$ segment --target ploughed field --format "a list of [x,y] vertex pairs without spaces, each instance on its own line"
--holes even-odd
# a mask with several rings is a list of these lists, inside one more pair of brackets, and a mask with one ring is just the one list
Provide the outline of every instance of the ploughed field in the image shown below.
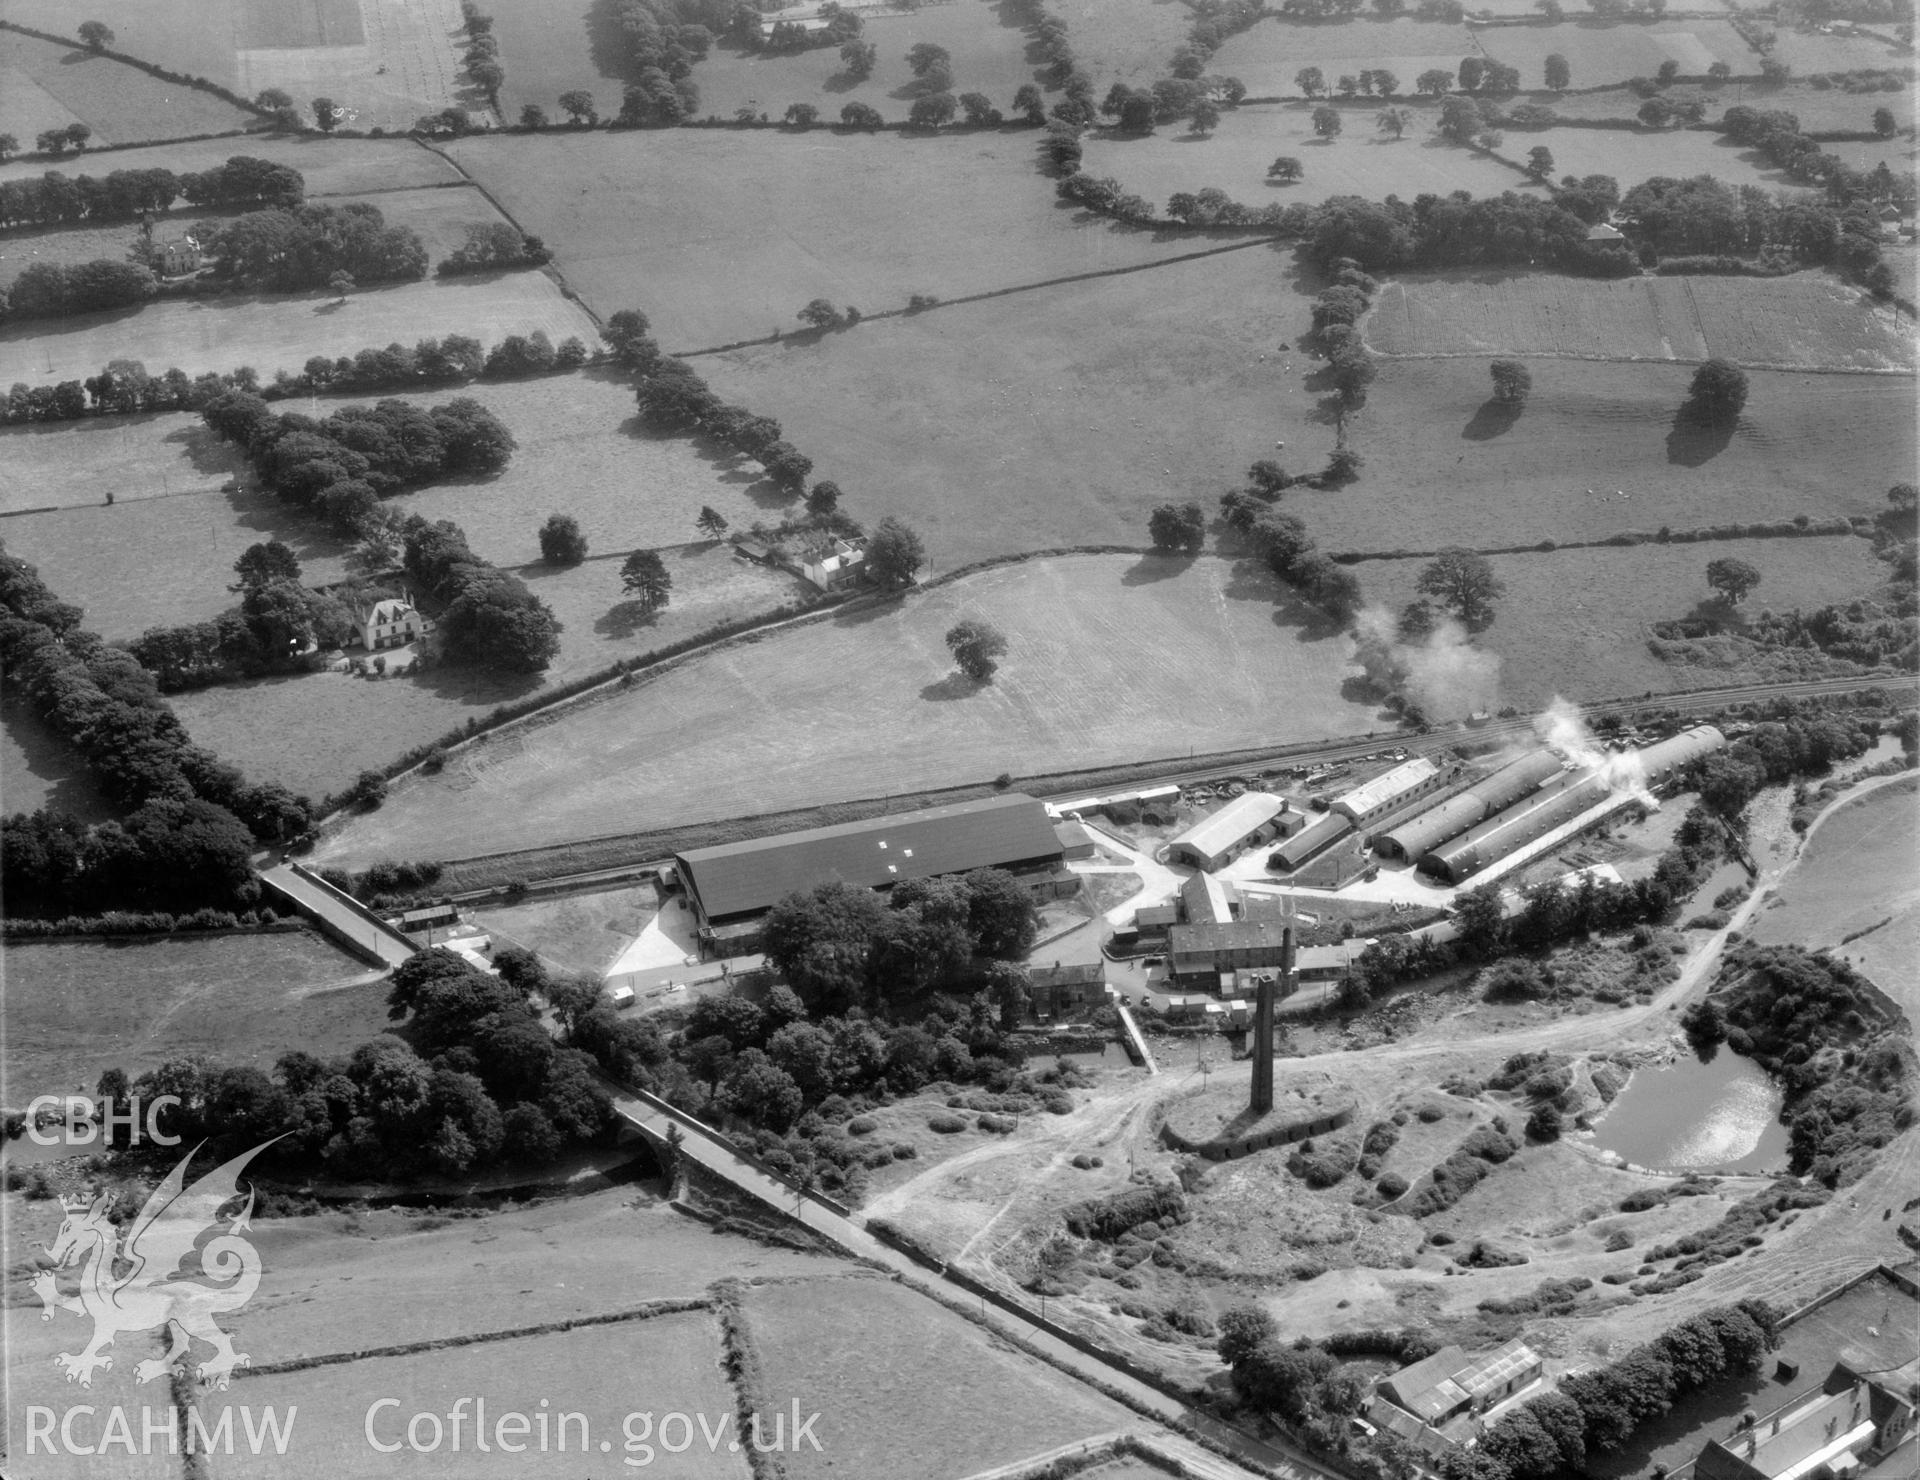
[[[1341,696],[1349,670],[1349,641],[1312,625],[1258,564],[1205,558],[1086,556],[1032,561],[996,569],[913,595],[900,605],[849,613],[703,657],[602,700],[455,751],[442,774],[399,783],[381,810],[351,818],[321,846],[322,858],[359,865],[384,857],[450,858],[922,788],[1106,763],[1363,731],[1375,725],[1372,707]],[[985,619],[1005,631],[1011,647],[993,683],[981,687],[958,675],[942,636],[961,617]]]

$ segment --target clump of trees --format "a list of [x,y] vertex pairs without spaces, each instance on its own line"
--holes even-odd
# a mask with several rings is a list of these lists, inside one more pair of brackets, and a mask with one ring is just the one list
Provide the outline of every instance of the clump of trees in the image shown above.
[[497,106],[499,92],[504,82],[504,71],[499,59],[498,38],[493,34],[494,18],[482,12],[472,0],[462,0],[461,8],[466,35],[463,44],[463,68],[473,83],[487,99],[490,105]]
[[1530,372],[1522,362],[1508,359],[1495,359],[1489,366],[1495,400],[1515,413],[1523,409],[1530,395],[1532,384]]
[[1206,523],[1204,512],[1196,502],[1178,503],[1161,503],[1151,511],[1148,523],[1149,534],[1155,549],[1167,553],[1197,553],[1205,543]]
[[1747,400],[1749,382],[1746,373],[1733,363],[1724,359],[1713,358],[1701,363],[1692,378],[1688,400],[1683,408],[1683,415],[1690,419],[1710,426],[1726,426],[1736,422]]
[[436,275],[445,277],[492,271],[541,266],[551,260],[552,253],[540,238],[526,235],[505,221],[468,225],[464,243],[436,266]]
[[1005,870],[983,869],[955,877],[903,881],[883,896],[872,890],[836,882],[785,897],[768,915],[764,934],[768,958],[812,1013],[833,1013],[907,1000],[941,983],[963,980],[975,955],[1013,962],[1026,954],[1038,927],[1028,890]]
[[1308,256],[1323,268],[1348,258],[1365,271],[1545,262],[1564,271],[1597,276],[1625,276],[1636,270],[1627,254],[1587,244],[1588,223],[1559,199],[1548,200],[1508,192],[1480,199],[1423,195],[1411,204],[1397,199],[1376,203],[1352,196],[1334,197],[1310,213],[1303,230]]
[[450,661],[535,673],[545,668],[557,652],[562,625],[547,606],[519,578],[473,555],[459,526],[449,521],[430,522],[415,514],[402,524],[404,570],[422,587],[444,604],[439,624],[442,651]]
[[247,213],[212,230],[202,244],[218,276],[240,284],[280,291],[295,291],[325,286],[335,272],[348,272],[357,283],[418,280],[426,274],[428,255],[417,234],[409,227],[387,224],[377,206],[359,200],[344,206],[313,204]]
[[35,263],[24,269],[6,289],[0,289],[0,323],[102,312],[139,304],[153,295],[158,284],[151,269],[132,263],[98,259],[80,264]]
[[447,475],[494,473],[506,467],[516,444],[510,432],[487,408],[464,396],[430,409],[393,397],[371,406],[348,406],[321,420],[297,413],[275,415],[261,396],[230,390],[207,404],[201,416],[218,435],[243,447],[263,482],[290,502],[319,510],[344,532],[360,534],[384,495]]
[[1709,586],[1725,598],[1730,605],[1736,605],[1743,601],[1747,594],[1761,582],[1761,573],[1750,564],[1734,557],[1722,557],[1709,562],[1706,568],[1706,581]]
[[1416,587],[1424,595],[1432,597],[1471,631],[1479,631],[1492,623],[1496,602],[1506,591],[1487,558],[1469,549],[1454,547],[1443,551],[1421,570]]
[[543,561],[548,564],[561,567],[577,566],[587,558],[588,542],[577,521],[572,516],[554,513],[538,529],[538,539]]

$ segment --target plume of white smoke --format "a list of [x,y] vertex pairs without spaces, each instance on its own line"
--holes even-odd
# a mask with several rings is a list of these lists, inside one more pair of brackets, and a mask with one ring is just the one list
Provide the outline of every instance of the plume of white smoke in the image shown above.
[[1422,640],[1411,642],[1401,639],[1395,614],[1381,606],[1368,606],[1354,621],[1359,640],[1356,656],[1376,688],[1402,695],[1433,720],[1455,719],[1499,706],[1501,662],[1497,656],[1474,647],[1466,629],[1450,617],[1440,616],[1437,627]]
[[1587,727],[1576,705],[1557,695],[1534,722],[1535,731],[1547,746],[1561,753],[1582,770],[1592,769],[1612,792],[1635,796],[1651,807],[1659,806],[1649,786],[1643,762],[1636,750],[1617,752],[1606,750]]

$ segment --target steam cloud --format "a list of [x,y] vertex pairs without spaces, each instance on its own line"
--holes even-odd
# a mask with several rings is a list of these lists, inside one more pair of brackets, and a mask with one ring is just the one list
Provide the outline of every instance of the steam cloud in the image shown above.
[[1636,796],[1652,808],[1659,805],[1651,792],[1643,763],[1637,751],[1611,752],[1602,747],[1587,727],[1576,705],[1557,695],[1534,722],[1536,732],[1546,745],[1560,752],[1582,770],[1592,769],[1611,792]]
[[1467,630],[1453,618],[1441,615],[1437,626],[1422,643],[1409,643],[1399,638],[1396,614],[1383,607],[1369,606],[1355,620],[1360,639],[1359,659],[1376,685],[1401,693],[1434,720],[1454,719],[1499,707],[1501,658],[1473,646]]

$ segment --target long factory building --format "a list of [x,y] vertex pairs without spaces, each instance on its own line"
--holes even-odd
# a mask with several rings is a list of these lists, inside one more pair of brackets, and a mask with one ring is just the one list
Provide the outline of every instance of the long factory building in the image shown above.
[[[1633,795],[1600,768],[1589,767],[1578,772],[1562,772],[1479,823],[1441,843],[1431,845],[1418,856],[1418,869],[1457,884],[1605,801],[1609,795],[1619,795],[1623,803]],[[1724,734],[1712,726],[1698,726],[1633,753],[1642,786],[1652,787],[1683,767],[1727,745]],[[1424,817],[1414,819],[1413,827],[1425,821]]]

